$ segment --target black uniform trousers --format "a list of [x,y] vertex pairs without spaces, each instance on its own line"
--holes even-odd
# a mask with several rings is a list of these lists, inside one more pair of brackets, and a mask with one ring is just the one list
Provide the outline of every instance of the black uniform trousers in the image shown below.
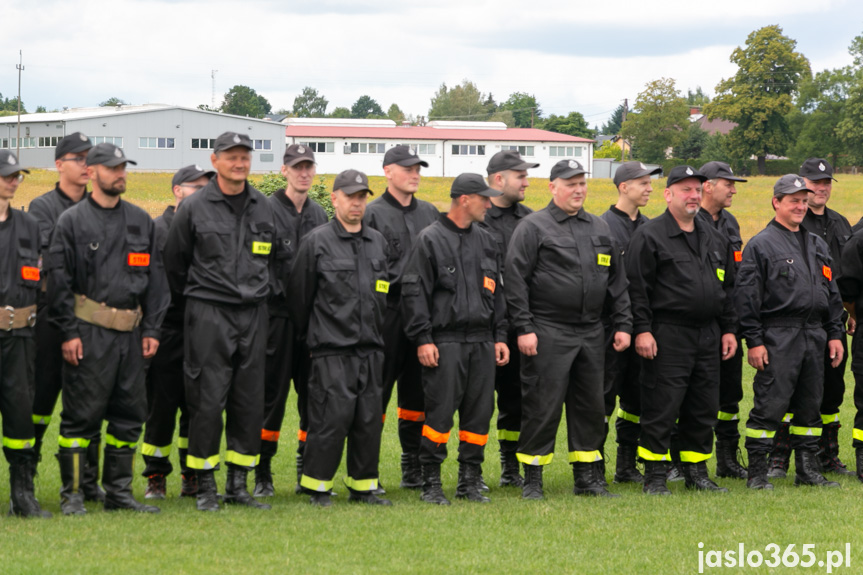
[[422,367],[422,379],[426,410],[426,419],[423,427],[420,453],[419,457],[421,464],[440,464],[447,458],[447,445],[455,413],[459,414],[459,435],[458,462],[466,464],[481,464],[484,460],[484,450],[494,409],[495,350],[493,342],[460,343],[456,342],[435,343],[439,351],[438,367]]
[[265,303],[248,306],[219,305],[187,297],[185,315],[185,361],[184,365],[186,400],[190,416],[187,466],[192,469],[215,469],[219,463],[219,454],[223,423],[222,415],[225,411],[226,463],[246,467],[254,467],[259,461],[264,405],[264,380],[268,311]]
[[720,362],[719,397],[719,405],[718,420],[714,431],[717,440],[739,441],[740,435],[738,427],[739,417],[739,404],[743,397],[742,379],[743,357],[743,342],[738,338],[737,343],[737,350],[734,356],[726,360]]
[[[35,392],[33,404],[33,423],[47,427],[51,421],[62,387],[63,360],[61,347],[64,340],[62,332],[48,320],[48,309],[46,305],[41,305],[37,315],[37,321],[34,327],[36,346],[39,351],[39,357],[35,367]],[[40,302],[45,298],[40,297]]]
[[840,364],[834,368],[831,364],[829,349],[825,350],[824,359],[824,384],[823,395],[820,412],[822,415],[822,422],[825,424],[835,422],[839,422],[839,410],[844,398],[845,390],[845,384],[844,377],[848,356],[847,336],[843,334],[840,339],[843,349],[843,358]]
[[303,475],[299,485],[311,491],[324,492],[332,489],[336,472],[347,440],[347,469],[346,486],[355,491],[370,491],[378,488],[378,470],[381,436],[381,400],[384,351],[375,351],[364,355],[328,355],[312,358],[309,383],[309,426],[304,456]]
[[278,316],[270,316],[269,321],[265,368],[264,419],[261,435],[261,456],[273,457],[277,452],[281,429],[286,410],[286,405],[292,380],[296,391],[299,422],[298,438],[301,446],[305,442],[308,429],[308,412],[307,401],[309,358],[309,353],[304,343],[296,340],[293,323],[287,318]]
[[159,347],[149,366],[146,379],[148,411],[141,451],[146,465],[141,475],[148,477],[155,474],[164,475],[171,474],[173,467],[169,458],[178,412],[180,411],[178,445],[180,469],[184,475],[188,473],[185,456],[188,448],[188,438],[189,416],[186,404],[183,368],[184,349],[182,329],[174,329],[163,326]]
[[399,438],[403,453],[416,454],[420,451],[420,440],[423,424],[426,419],[422,379],[422,367],[419,362],[415,345],[406,337],[400,308],[387,306],[383,331],[385,346],[384,354],[382,403],[384,418],[394,388],[397,382],[398,428]]
[[536,333],[538,340],[537,356],[522,356],[522,421],[517,457],[522,463],[530,465],[546,465],[552,461],[562,409],[565,403],[570,463],[601,461],[602,443],[605,435],[603,390],[604,384],[605,335],[602,324],[598,322],[591,326],[576,326],[561,324],[547,324],[536,322]]
[[135,448],[147,415],[145,372],[146,368],[142,353],[142,339],[139,327],[130,332],[115,331],[79,321],[78,329],[83,348],[83,357],[77,366],[64,362],[62,405],[59,445],[64,448],[86,448],[92,438],[99,434],[104,419],[108,422],[104,444],[119,448]]
[[673,427],[677,419],[681,463],[698,463],[709,459],[712,453],[713,433],[719,406],[719,379],[721,348],[720,329],[716,322],[697,327],[654,322],[652,332],[657,344],[658,352],[654,359],[642,361],[641,382],[641,435],[638,455],[646,461],[672,461],[669,452]]
[[[856,412],[854,420],[854,427],[852,433],[852,446],[855,448],[863,448],[863,371],[855,370],[857,361],[852,361],[852,371],[855,381],[854,396],[853,396]],[[852,338],[851,351],[852,357],[857,357],[859,353],[860,339],[860,335],[856,335]]]
[[640,429],[640,416],[641,412],[640,397],[640,384],[639,380],[641,358],[634,352],[634,345],[621,352],[613,350],[613,341],[614,331],[606,328],[606,336],[604,380],[605,416],[607,421],[612,416],[617,398],[619,397],[619,406],[615,423],[618,444],[626,445],[637,445]]
[[790,432],[792,449],[817,450],[822,428],[822,422],[819,408],[822,402],[824,367],[823,358],[827,341],[825,332],[820,326],[802,327],[774,325],[765,327],[763,340],[767,350],[769,364],[764,371],[756,372],[753,385],[754,401],[746,426],[746,449],[766,453],[771,450],[775,433],[786,413],[792,413]]
[[495,388],[497,392],[497,407],[498,411],[497,424],[498,441],[505,441],[518,442],[520,435],[522,410],[521,409],[521,356],[517,343],[518,334],[513,331],[508,334],[507,344],[510,352],[510,361],[505,365],[496,368],[495,381]]
[[34,456],[33,448],[35,441],[33,424],[30,407],[34,396],[34,368],[36,352],[36,343],[32,337],[0,337],[0,416],[2,416],[2,444],[8,461],[17,454],[26,454],[30,457]]

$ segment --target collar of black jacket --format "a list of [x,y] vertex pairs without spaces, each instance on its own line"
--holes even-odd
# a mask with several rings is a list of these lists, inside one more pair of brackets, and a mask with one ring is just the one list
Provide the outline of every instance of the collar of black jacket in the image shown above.
[[547,207],[547,208],[554,219],[559,223],[564,221],[571,217],[577,218],[583,221],[588,221],[586,210],[582,207],[576,214],[570,215],[565,212],[555,204],[552,199]]
[[411,195],[411,199],[408,206],[404,206],[389,192],[387,188],[383,194],[382,197],[385,201],[394,207],[404,211],[412,211],[416,209],[417,205],[417,201],[414,195]]
[[473,228],[473,223],[467,228],[461,228],[456,225],[445,213],[440,213],[440,220],[445,227],[449,230],[453,232],[458,234],[463,233],[470,233]]
[[[214,176],[210,180],[198,193],[204,194],[207,200],[214,202],[223,201],[227,202],[223,193],[218,185],[218,177]],[[248,193],[249,200],[252,202],[257,202],[257,197],[250,193],[251,187],[248,181],[244,181],[244,192]]]
[[[331,221],[331,223],[334,227],[336,235],[341,239],[352,239],[355,237],[352,233],[347,231],[339,220],[335,216]],[[361,229],[361,235],[362,239],[369,241],[371,240],[371,235],[368,226],[362,224]]]

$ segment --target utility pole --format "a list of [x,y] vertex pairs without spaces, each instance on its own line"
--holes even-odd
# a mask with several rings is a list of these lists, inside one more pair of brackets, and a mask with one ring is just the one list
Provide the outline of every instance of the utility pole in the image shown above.
[[215,76],[218,71],[219,70],[211,70],[212,89],[211,100],[211,109],[215,111]]
[[[621,127],[625,123],[628,111],[628,98],[625,98],[623,108],[621,122]],[[622,161],[626,161],[627,151],[626,146],[626,142],[622,140],[621,143],[622,154],[621,159]]]
[[17,127],[16,150],[16,155],[20,161],[20,144],[21,110],[21,74],[24,70],[23,61],[23,55],[21,50],[19,50],[19,64],[15,66],[18,71],[18,91],[17,114]]

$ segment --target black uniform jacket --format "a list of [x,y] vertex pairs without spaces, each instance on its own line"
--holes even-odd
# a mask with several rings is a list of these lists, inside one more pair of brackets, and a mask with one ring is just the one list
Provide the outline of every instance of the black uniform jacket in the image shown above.
[[335,218],[328,223],[315,229],[305,237],[300,247],[286,285],[289,316],[296,326],[300,339],[304,336],[313,356],[341,353],[365,353],[383,348],[383,328],[386,306],[387,291],[390,287],[385,240],[380,233],[365,225],[357,235],[347,232],[341,223]]
[[632,235],[638,228],[648,222],[648,218],[639,212],[635,220],[631,220],[628,214],[620,210],[613,205],[599,217],[608,224],[610,231],[611,238],[619,249],[621,256],[625,253],[628,248]]
[[274,217],[267,198],[247,182],[245,189],[248,195],[243,212],[238,217],[218,186],[218,178],[214,176],[206,186],[180,204],[171,226],[164,253],[165,264],[172,293],[219,304],[238,305],[253,305],[264,301],[270,293],[270,267],[274,236]]
[[558,324],[589,325],[600,321],[604,304],[608,302],[615,331],[632,332],[632,325],[626,275],[622,263],[619,249],[613,247],[609,226],[600,218],[583,210],[570,217],[552,201],[547,207],[524,218],[515,231],[508,250],[504,275],[508,309],[515,331],[521,335],[536,332],[535,321]]
[[[168,309],[163,322],[162,328],[182,331],[183,327],[184,311],[184,299],[180,296],[174,296],[172,293],[171,303]],[[167,241],[169,230],[175,214],[175,206],[168,206],[162,214],[154,219],[156,234],[157,247],[164,257],[164,248]]]
[[711,214],[706,209],[700,209],[696,216],[701,218],[707,223],[711,225],[724,237],[729,240],[734,255],[735,269],[739,269],[739,265],[742,260],[742,235],[740,231],[739,223],[734,215],[724,209],[720,210],[718,219],[714,220]]
[[142,336],[159,339],[160,327],[169,304],[170,298],[160,252],[157,248],[155,226],[149,215],[140,208],[122,200],[112,209],[103,208],[90,197],[63,212],[58,220],[45,264],[48,274],[49,317],[67,341],[78,337],[79,320],[74,315],[74,294],[86,295],[89,299],[120,309],[135,309],[140,305],[144,314],[141,323]]
[[643,225],[633,235],[625,260],[629,285],[635,334],[651,332],[653,321],[692,326],[706,325],[717,319],[722,333],[736,333],[737,320],[731,296],[734,282],[734,258],[730,243],[701,218],[696,217],[694,221],[699,246],[698,255],[693,251],[674,217],[667,209],[663,214]]
[[843,274],[841,255],[845,245],[852,235],[852,229],[847,219],[837,212],[825,206],[825,227],[821,226],[818,219],[811,210],[807,210],[802,225],[807,231],[821,238],[827,243],[830,255],[833,260],[833,279],[839,279]]
[[[62,191],[57,183],[54,189],[32,200],[28,208],[29,214],[35,218],[38,222],[40,233],[40,248],[43,253],[47,253],[54,228],[61,214],[76,203]],[[85,194],[85,198],[89,194]]]
[[473,224],[466,229],[461,229],[445,215],[440,215],[439,220],[421,232],[412,250],[402,276],[401,308],[407,337],[418,345],[451,342],[506,342],[507,336],[506,308],[501,277],[502,259],[495,240],[488,232]]
[[740,318],[740,335],[746,339],[749,348],[764,345],[764,325],[786,325],[790,326],[821,325],[826,331],[829,339],[841,339],[843,332],[841,317],[843,312],[841,299],[831,267],[832,261],[825,241],[811,233],[806,236],[807,252],[805,258],[797,237],[790,230],[774,221],[747,243],[738,275],[735,296],[736,305]]
[[[858,321],[863,318],[863,224],[863,219],[854,226],[852,235],[844,247],[841,255],[843,275],[836,280],[843,301],[854,305]],[[863,373],[863,347],[860,343],[860,338],[863,334],[863,328],[856,330],[852,347],[852,373]]]
[[499,250],[502,255],[502,260],[506,258],[507,249],[515,229],[522,219],[534,211],[521,203],[517,203],[509,208],[500,208],[494,205],[488,209],[483,222],[479,222],[478,225],[490,233],[497,242]]
[[278,190],[269,199],[274,213],[275,233],[273,245],[274,255],[274,264],[273,291],[269,299],[269,311],[272,316],[288,317],[288,293],[285,286],[291,270],[293,262],[302,240],[307,234],[317,227],[327,223],[328,219],[326,212],[323,208],[307,196],[303,204],[302,211],[298,213],[294,204],[286,195],[285,190]]
[[[40,283],[39,256],[40,246],[40,229],[36,220],[26,213],[10,208],[6,221],[0,223],[0,248],[0,306],[16,308],[28,307],[36,304]],[[0,337],[23,336],[33,336],[33,327],[26,327],[9,331],[0,326]]]
[[433,204],[413,197],[407,207],[402,206],[387,190],[379,198],[369,203],[364,218],[364,223],[383,234],[388,246],[388,264],[393,280],[388,297],[388,304],[392,307],[398,307],[401,287],[400,278],[416,238],[421,231],[438,220],[440,213]]

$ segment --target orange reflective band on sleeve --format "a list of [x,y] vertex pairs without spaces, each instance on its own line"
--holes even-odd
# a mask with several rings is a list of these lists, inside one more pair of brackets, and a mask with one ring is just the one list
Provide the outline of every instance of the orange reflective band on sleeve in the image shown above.
[[21,275],[22,279],[32,281],[39,281],[40,277],[40,272],[37,267],[27,266],[22,266],[21,271]]
[[740,263],[738,262],[742,262],[742,251],[734,251],[734,261]]
[[264,441],[274,442],[278,442],[280,437],[280,431],[274,431],[262,429],[261,435],[261,439]]
[[448,442],[450,433],[449,432],[443,433],[438,432],[433,429],[427,425],[424,425],[422,431],[422,436],[437,444],[444,444]]
[[305,442],[307,439],[307,432],[303,430],[298,430],[298,440],[301,442]]
[[150,265],[150,253],[129,253],[128,256],[127,262],[129,266],[140,267],[146,267]]
[[488,438],[488,434],[482,435],[474,433],[468,431],[460,430],[459,435],[459,439],[464,442],[476,445],[483,446],[487,444]]
[[416,411],[399,408],[397,408],[397,413],[398,419],[409,421],[418,422],[425,421],[425,413],[422,411]]
[[827,280],[832,280],[832,271],[830,267],[828,266],[823,266],[822,268],[822,272],[825,278],[829,279]]
[[495,292],[496,284],[496,283],[493,279],[486,277],[484,277],[483,287],[490,290],[493,294]]

